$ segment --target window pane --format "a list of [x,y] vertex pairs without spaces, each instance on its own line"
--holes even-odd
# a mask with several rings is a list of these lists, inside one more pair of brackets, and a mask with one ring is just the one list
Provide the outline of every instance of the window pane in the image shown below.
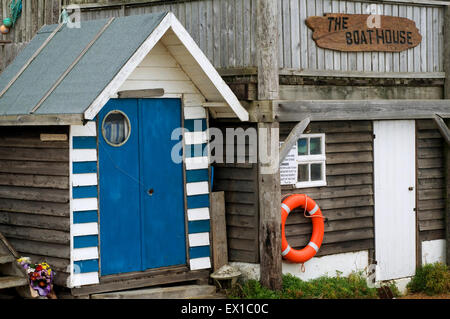
[[298,166],[298,181],[301,182],[309,181],[309,165],[307,164],[302,164]]
[[317,155],[322,154],[322,151],[321,146],[322,146],[321,142],[321,138],[320,137],[310,138],[310,154],[313,155]]
[[318,163],[320,164],[311,164],[311,181],[317,181],[322,180],[322,164]]
[[307,140],[306,138],[302,138],[298,140],[298,155],[308,155],[308,145]]
[[107,115],[104,121],[102,130],[105,140],[110,144],[114,146],[118,146],[124,143],[128,139],[130,130],[129,123],[125,115],[120,112],[114,111]]

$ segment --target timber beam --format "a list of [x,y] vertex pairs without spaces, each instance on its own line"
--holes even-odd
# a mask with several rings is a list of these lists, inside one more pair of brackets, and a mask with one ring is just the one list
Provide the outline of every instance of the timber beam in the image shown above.
[[300,100],[298,101],[278,101],[274,103],[273,114],[275,120],[281,122],[288,122],[299,121],[308,116],[314,121],[364,120],[426,119],[433,119],[436,114],[443,118],[450,118],[450,100]]

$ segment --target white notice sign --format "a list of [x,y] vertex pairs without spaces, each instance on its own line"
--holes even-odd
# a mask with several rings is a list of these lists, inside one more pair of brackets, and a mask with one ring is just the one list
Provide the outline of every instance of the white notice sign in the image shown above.
[[[297,144],[296,142],[284,159],[280,166],[280,185],[293,185],[297,183],[298,169],[298,165],[296,160],[297,154]],[[279,144],[282,145],[282,142]]]

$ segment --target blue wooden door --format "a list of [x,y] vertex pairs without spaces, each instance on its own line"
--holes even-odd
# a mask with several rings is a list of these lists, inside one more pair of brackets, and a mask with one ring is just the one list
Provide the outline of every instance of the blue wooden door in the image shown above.
[[171,134],[174,129],[181,126],[181,104],[179,99],[111,99],[98,115],[99,139],[100,231],[101,275],[122,273],[183,264],[186,264],[186,249],[183,176],[182,163],[175,164],[171,158],[171,149],[178,141],[171,141]]

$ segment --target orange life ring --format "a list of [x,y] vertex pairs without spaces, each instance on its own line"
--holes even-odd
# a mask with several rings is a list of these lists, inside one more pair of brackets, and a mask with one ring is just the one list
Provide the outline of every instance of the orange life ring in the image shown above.
[[[282,256],[289,261],[296,263],[304,263],[316,255],[322,243],[324,234],[324,225],[323,216],[320,208],[315,201],[305,194],[295,194],[286,198],[281,205],[282,239]],[[287,217],[291,211],[299,207],[304,208],[312,218],[313,232],[309,243],[302,250],[296,250],[290,247],[286,239],[285,232],[285,225]]]

